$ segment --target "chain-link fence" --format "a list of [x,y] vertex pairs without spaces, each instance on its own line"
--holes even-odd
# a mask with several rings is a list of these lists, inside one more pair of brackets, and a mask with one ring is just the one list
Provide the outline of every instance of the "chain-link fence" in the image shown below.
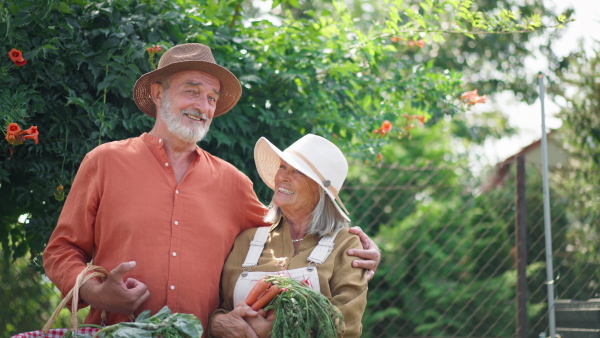
[[[488,173],[476,175],[466,166],[431,167],[427,165],[370,165],[354,164],[340,196],[350,211],[354,224],[360,226],[376,240],[382,251],[382,261],[375,277],[369,284],[369,301],[363,320],[363,337],[516,337],[519,325],[531,338],[548,331],[542,180],[539,168],[527,164],[526,176],[521,178],[525,184],[525,207],[517,205],[517,179],[513,165],[495,169]],[[582,224],[570,208],[569,197],[554,189],[558,181],[553,179],[551,201],[552,236],[556,298],[585,300],[598,296],[600,279],[596,229],[588,225],[598,224],[598,220]],[[2,268],[1,282],[3,286],[0,327],[8,330],[2,336],[41,328],[60,300],[56,288],[27,267],[27,260],[21,260]],[[518,320],[517,284],[524,276],[517,274],[518,246],[515,229],[518,215],[524,215],[526,234],[526,307],[519,310],[526,312],[526,321]],[[56,327],[68,327],[66,312]]]
[[[364,337],[430,337],[434,336],[463,337],[514,337],[519,329],[531,338],[548,331],[548,323],[542,179],[540,167],[526,165],[526,175],[522,177],[524,204],[517,208],[517,180],[514,165],[506,164],[485,174],[474,176],[464,167],[391,166],[359,167],[342,194],[346,204],[350,206],[354,222],[376,237],[383,252],[383,259],[377,275],[370,284],[369,301],[364,321]],[[569,210],[569,199],[553,189],[550,205],[556,298],[586,300],[598,295],[600,278],[597,242],[590,241],[589,234],[596,232],[578,221],[578,216]],[[517,275],[517,245],[515,233],[518,214],[521,213],[526,235],[522,244],[526,254],[526,274]],[[524,281],[526,304],[517,305],[517,280]],[[517,322],[518,305],[526,316]],[[552,186],[558,186],[555,173]],[[598,219],[588,224],[598,224]]]

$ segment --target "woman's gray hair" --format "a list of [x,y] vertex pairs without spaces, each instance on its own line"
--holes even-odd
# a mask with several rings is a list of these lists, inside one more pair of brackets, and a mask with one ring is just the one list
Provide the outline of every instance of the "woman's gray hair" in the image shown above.
[[[319,200],[312,213],[311,219],[308,226],[306,234],[315,234],[320,237],[332,234],[337,230],[345,227],[349,227],[350,222],[345,219],[339,212],[336,207],[333,200],[326,195],[322,187],[319,186]],[[272,202],[270,203],[268,212],[263,219],[265,222],[273,224],[280,221],[284,215],[280,208]]]

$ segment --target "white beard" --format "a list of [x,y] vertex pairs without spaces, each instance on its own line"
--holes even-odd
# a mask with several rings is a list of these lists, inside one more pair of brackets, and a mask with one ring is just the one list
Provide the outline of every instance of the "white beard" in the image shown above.
[[[184,110],[179,113],[181,114],[175,114],[171,113],[171,103],[168,95],[164,95],[161,108],[159,110],[160,117],[162,118],[166,125],[168,130],[175,135],[182,141],[188,143],[196,143],[202,140],[206,135],[209,130],[209,128],[211,121],[206,114],[201,113],[195,110]],[[201,124],[195,127],[188,127],[183,124],[183,118],[188,118],[183,115],[187,114],[199,117],[206,118],[206,124]]]

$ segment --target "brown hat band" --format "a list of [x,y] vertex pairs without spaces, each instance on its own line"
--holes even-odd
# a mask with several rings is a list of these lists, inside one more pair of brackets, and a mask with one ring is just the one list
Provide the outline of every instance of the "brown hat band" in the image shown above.
[[323,176],[317,169],[308,159],[298,152],[288,149],[284,152],[289,152],[297,156],[305,162],[313,171],[320,179],[323,184],[322,185],[327,189],[334,195],[336,200],[346,213],[346,214],[350,214],[347,210],[339,197],[337,189],[331,185],[329,180],[326,180]]

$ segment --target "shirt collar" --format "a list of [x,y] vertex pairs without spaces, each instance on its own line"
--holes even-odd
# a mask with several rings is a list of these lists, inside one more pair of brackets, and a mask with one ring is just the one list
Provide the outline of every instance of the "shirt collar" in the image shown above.
[[[164,145],[163,141],[164,142],[162,138],[151,135],[147,133],[143,133],[140,137],[143,141],[151,145],[156,146],[163,147]],[[197,144],[195,150],[198,155],[202,155],[202,151],[201,149]]]

